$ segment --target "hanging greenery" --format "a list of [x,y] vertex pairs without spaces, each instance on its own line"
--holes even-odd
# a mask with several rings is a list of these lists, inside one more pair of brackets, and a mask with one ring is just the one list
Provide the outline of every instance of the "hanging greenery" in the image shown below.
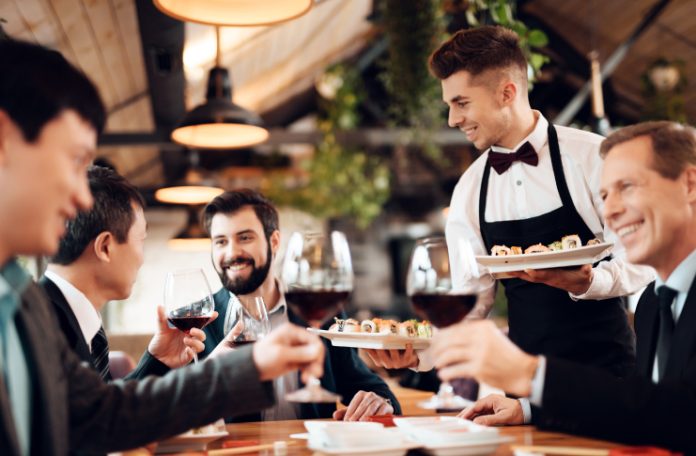
[[445,38],[445,19],[439,0],[416,1],[412,0],[385,0],[380,3],[380,23],[388,42],[387,56],[381,63],[383,70],[380,76],[389,96],[389,115],[393,125],[411,127],[411,135],[409,142],[417,144],[429,157],[442,161],[440,150],[431,136],[444,125],[443,108],[439,81],[429,73],[428,58],[433,51]]
[[645,101],[641,120],[669,120],[684,123],[689,123],[686,113],[684,92],[688,83],[685,73],[685,61],[678,59],[670,61],[664,58],[659,58],[651,64],[641,76],[642,94]]
[[548,37],[542,30],[532,29],[515,17],[517,0],[469,0],[466,16],[468,24],[473,27],[491,23],[506,27],[516,32],[519,37],[520,46],[527,59],[529,67],[529,89],[533,89],[533,83],[540,72],[542,66],[549,62],[549,58],[536,50],[545,47],[548,43]]
[[282,177],[271,181],[270,187],[264,191],[278,204],[292,206],[322,218],[350,217],[359,228],[366,228],[379,214],[390,193],[389,167],[379,158],[353,147],[346,147],[338,142],[336,136],[339,132],[356,128],[360,120],[358,108],[364,95],[359,73],[351,68],[341,64],[329,68],[319,83],[319,89],[326,98],[321,101],[320,118],[318,126],[323,135],[322,141],[318,144],[313,157],[302,164],[307,178],[299,187],[288,189]]

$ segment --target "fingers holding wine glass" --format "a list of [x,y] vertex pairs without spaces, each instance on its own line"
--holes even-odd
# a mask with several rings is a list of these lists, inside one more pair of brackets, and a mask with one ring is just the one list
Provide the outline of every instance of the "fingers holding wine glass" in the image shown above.
[[324,346],[319,337],[308,333],[305,329],[289,323],[285,323],[272,331],[265,337],[253,345],[253,359],[258,369],[261,380],[270,380],[278,377],[288,372],[300,369],[302,373],[303,381],[308,382],[310,376],[323,376]]

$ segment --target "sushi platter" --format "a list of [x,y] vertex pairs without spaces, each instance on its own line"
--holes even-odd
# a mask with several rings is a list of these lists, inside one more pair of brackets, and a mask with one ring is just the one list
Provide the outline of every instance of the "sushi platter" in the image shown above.
[[412,344],[414,349],[426,349],[430,344],[430,339],[422,338],[416,338],[391,334],[369,333],[344,333],[312,328],[308,328],[309,331],[322,337],[329,339],[334,346],[373,349],[405,349],[407,344]]
[[543,269],[578,266],[595,263],[608,255],[613,247],[613,243],[600,242],[568,249],[536,251],[528,253],[519,253],[485,256],[476,256],[476,261],[483,266],[496,278],[511,277],[505,273],[516,271],[522,271],[526,269]]

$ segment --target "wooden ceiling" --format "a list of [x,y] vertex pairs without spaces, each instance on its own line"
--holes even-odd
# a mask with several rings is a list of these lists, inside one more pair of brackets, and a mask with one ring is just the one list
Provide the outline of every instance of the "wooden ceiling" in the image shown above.
[[[4,19],[3,27],[10,36],[40,43],[57,49],[92,78],[100,89],[109,111],[107,132],[148,132],[155,129],[141,43],[136,3],[144,0],[0,0],[0,18]],[[296,20],[276,26],[239,29],[222,29],[222,63],[231,70],[235,102],[262,114],[290,101],[295,94],[307,91],[328,64],[345,59],[370,43],[376,31],[367,18],[372,9],[372,0],[320,0],[308,14]],[[519,2],[524,13],[538,19],[584,56],[595,47],[603,61],[629,36],[644,15],[659,0],[528,0]],[[636,42],[611,78],[611,84],[626,106],[627,114],[637,119],[642,105],[640,75],[657,57],[680,58],[686,62],[688,76],[696,73],[696,0],[672,0],[668,7]],[[189,109],[202,101],[207,72],[214,62],[214,28],[187,23],[186,30],[187,42],[183,60],[187,75],[186,104]],[[151,187],[164,183],[162,168],[158,163],[161,152],[156,147],[104,147],[100,152],[138,185]],[[696,119],[696,80],[692,75],[691,87],[686,96],[687,111],[691,120]]]

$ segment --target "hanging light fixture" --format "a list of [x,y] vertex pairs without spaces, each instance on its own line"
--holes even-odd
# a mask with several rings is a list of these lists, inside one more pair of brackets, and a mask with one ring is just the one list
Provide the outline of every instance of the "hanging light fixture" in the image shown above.
[[248,26],[271,25],[290,20],[303,15],[311,9],[314,0],[198,0],[194,1],[188,0],[154,0],[155,6],[162,12],[179,20],[213,25],[230,26]]
[[216,26],[217,49],[216,66],[210,70],[206,95],[206,102],[187,113],[180,125],[172,131],[171,137],[174,142],[190,148],[217,149],[225,149],[247,147],[259,144],[265,141],[269,135],[268,131],[263,127],[261,117],[232,102],[232,86],[229,71],[221,66],[220,29]]
[[205,251],[210,249],[211,241],[209,237],[202,227],[199,220],[199,214],[203,206],[200,204],[198,205],[191,205],[187,206],[187,223],[185,227],[171,239],[166,243],[169,249],[177,251]]

